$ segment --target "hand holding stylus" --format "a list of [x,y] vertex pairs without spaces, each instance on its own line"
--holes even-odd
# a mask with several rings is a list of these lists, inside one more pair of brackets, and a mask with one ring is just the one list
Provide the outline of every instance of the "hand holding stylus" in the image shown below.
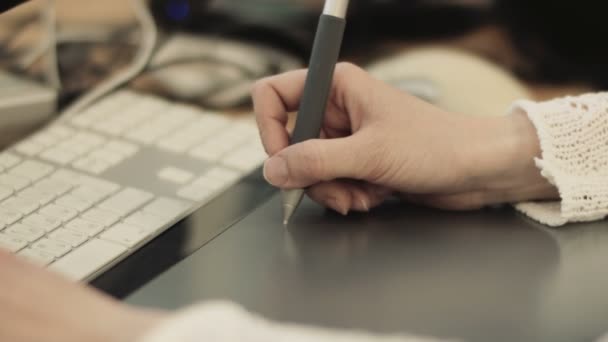
[[418,99],[373,78],[363,70],[350,64],[339,64],[336,69],[322,127],[322,139],[315,139],[289,146],[289,134],[286,127],[287,113],[299,110],[306,78],[306,70],[296,71],[262,80],[254,87],[253,100],[263,143],[271,158],[265,163],[265,176],[270,183],[282,189],[296,189],[307,188],[307,194],[314,200],[343,214],[352,210],[366,211],[382,203],[392,194],[402,194],[412,201],[448,209],[471,209],[491,204],[537,198],[556,198],[556,190],[540,175],[533,160],[541,152],[534,128],[525,115],[519,114],[495,117],[476,117],[448,112]]

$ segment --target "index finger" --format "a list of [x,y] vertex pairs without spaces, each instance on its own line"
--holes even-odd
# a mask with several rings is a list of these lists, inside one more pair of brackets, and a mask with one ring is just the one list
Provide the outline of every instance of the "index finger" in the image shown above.
[[262,141],[266,151],[269,155],[273,155],[288,146],[289,142],[289,136],[286,126],[288,119],[288,113],[298,109],[303,91],[306,78],[306,70],[302,69],[263,79],[257,82],[254,87],[252,92],[252,96],[256,118]]

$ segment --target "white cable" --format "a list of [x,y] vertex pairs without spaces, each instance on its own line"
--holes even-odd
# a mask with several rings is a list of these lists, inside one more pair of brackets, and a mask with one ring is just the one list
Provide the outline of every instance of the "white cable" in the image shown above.
[[80,112],[100,99],[134,78],[145,69],[152,57],[157,41],[158,33],[154,19],[148,6],[147,0],[132,0],[130,1],[137,19],[141,26],[142,36],[142,42],[141,47],[134,61],[130,67],[118,73],[109,79],[103,82],[64,111],[61,115],[64,118],[70,117]]
[[57,28],[56,17],[55,0],[48,0],[47,3],[44,18],[47,29],[47,43],[42,45],[49,46],[49,51],[48,58],[46,62],[46,77],[51,86],[57,89],[62,88],[57,53]]

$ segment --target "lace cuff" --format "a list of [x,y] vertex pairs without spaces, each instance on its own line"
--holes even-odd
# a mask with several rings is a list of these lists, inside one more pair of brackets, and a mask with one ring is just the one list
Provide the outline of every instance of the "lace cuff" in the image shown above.
[[536,159],[536,164],[545,178],[558,189],[562,202],[530,202],[515,204],[516,208],[533,219],[550,226],[559,226],[572,222],[582,222],[599,220],[608,216],[608,93],[586,94],[579,97],[567,97],[540,103],[528,101],[517,101],[511,111],[522,111],[526,113],[537,130],[542,150],[542,157]]

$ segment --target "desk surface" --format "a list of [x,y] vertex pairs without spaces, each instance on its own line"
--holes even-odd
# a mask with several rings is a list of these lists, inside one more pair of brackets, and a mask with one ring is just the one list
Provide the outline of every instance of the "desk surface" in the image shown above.
[[547,230],[521,217],[509,208],[471,213],[450,213],[392,203],[367,215],[353,215],[345,218],[328,212],[307,201],[298,213],[288,231],[281,226],[278,198],[274,198],[200,250],[130,296],[127,301],[134,304],[172,309],[209,299],[230,299],[272,319],[333,327],[357,328],[383,332],[409,332],[476,341],[571,341],[590,340],[608,330],[608,279],[604,266],[608,252],[606,223],[574,226],[559,231]]

